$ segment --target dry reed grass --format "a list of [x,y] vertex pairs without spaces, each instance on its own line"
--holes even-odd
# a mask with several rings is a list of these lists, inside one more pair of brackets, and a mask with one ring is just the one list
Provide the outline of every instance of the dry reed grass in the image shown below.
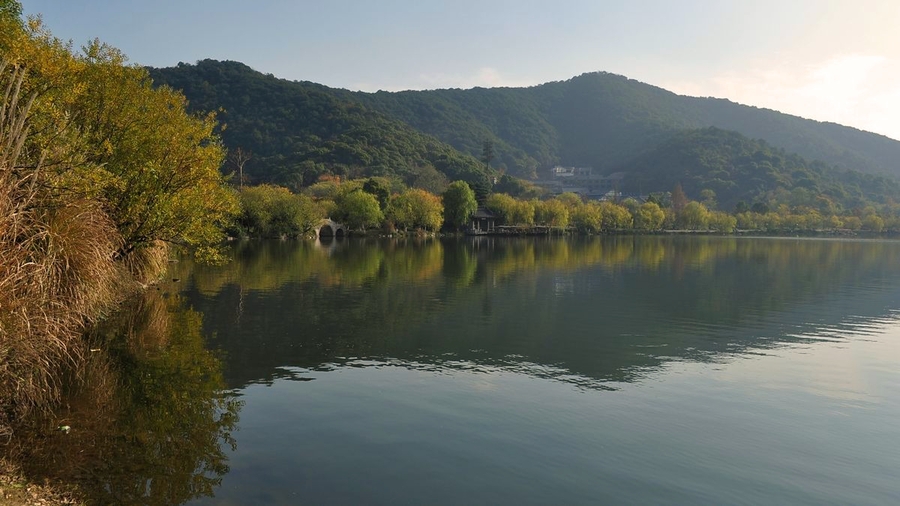
[[143,247],[132,250],[119,260],[133,280],[137,281],[140,285],[147,285],[157,282],[168,267],[169,255],[169,247],[167,243],[157,240]]
[[140,259],[127,268],[115,260],[114,254],[121,246],[122,240],[114,224],[98,203],[55,188],[53,172],[41,166],[49,147],[31,146],[27,141],[29,133],[29,113],[36,95],[20,97],[26,70],[0,61],[0,148],[0,429],[5,421],[53,405],[59,396],[65,365],[78,366],[84,347],[81,336],[85,325],[101,316],[125,295],[132,285],[127,270],[136,270]]
[[115,227],[99,208],[87,202],[54,203],[57,208],[23,206],[14,193],[15,186],[0,180],[0,276],[0,404],[20,415],[37,407],[52,405],[59,393],[59,372],[65,364],[76,365],[81,353],[80,338],[84,325],[98,318],[116,302],[128,288],[126,272],[112,258],[119,244]]

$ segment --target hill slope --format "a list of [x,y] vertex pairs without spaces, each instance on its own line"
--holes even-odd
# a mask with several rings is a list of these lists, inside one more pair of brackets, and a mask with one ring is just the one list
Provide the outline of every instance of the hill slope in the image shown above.
[[[773,146],[839,167],[869,173],[900,176],[900,143],[887,137],[836,124],[804,119],[775,111],[736,104],[727,100],[680,96],[663,89],[613,74],[598,72],[527,88],[416,91],[396,93],[355,93],[360,101],[438,138],[465,152],[477,154],[486,130],[497,138],[498,157],[514,175],[527,176],[533,166],[546,168],[554,164],[591,166],[603,170],[613,170],[632,157],[650,149],[679,129],[713,127],[736,131],[751,138],[761,139]],[[502,152],[505,145],[510,147],[509,152]],[[429,116],[418,114],[427,109]]]
[[225,125],[221,138],[229,148],[240,147],[253,153],[244,171],[255,182],[273,181],[292,186],[308,185],[324,174],[354,177],[375,175],[398,176],[411,185],[442,172],[448,179],[462,179],[473,182],[487,179],[483,164],[428,135],[421,133],[404,123],[368,108],[357,101],[345,100],[328,88],[317,84],[291,82],[259,73],[240,63],[205,60],[194,64],[162,69],[149,69],[155,84],[163,84],[184,91],[192,111],[219,111],[219,118]]
[[626,192],[639,192],[647,188],[671,188],[680,183],[689,197],[698,198],[703,189],[714,190],[721,209],[730,210],[740,201],[750,204],[757,202],[808,206],[832,213],[843,208],[859,208],[870,202],[886,203],[889,196],[900,195],[900,182],[892,178],[836,168],[820,162],[809,162],[802,157],[771,146],[764,141],[750,139],[738,133],[714,128],[680,131],[657,147],[629,162],[625,168],[627,175],[622,189]]

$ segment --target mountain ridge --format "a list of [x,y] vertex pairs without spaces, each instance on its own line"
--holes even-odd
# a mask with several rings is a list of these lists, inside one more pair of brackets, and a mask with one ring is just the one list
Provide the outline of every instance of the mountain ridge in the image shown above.
[[[775,175],[768,181],[784,185],[788,193],[799,180],[812,189],[830,187],[833,195],[856,195],[847,203],[854,206],[864,198],[882,201],[893,194],[893,186],[879,193],[877,184],[900,178],[900,143],[883,135],[737,103],[727,99],[683,96],[662,88],[608,72],[590,72],[566,80],[525,87],[516,87],[364,92],[335,88],[307,81],[291,81],[263,74],[239,62],[202,60],[195,64],[149,70],[154,82],[181,89],[196,111],[223,110],[221,117],[228,126],[222,134],[226,146],[247,148],[255,153],[249,171],[257,182],[274,182],[301,187],[326,174],[351,177],[382,175],[399,177],[409,184],[440,188],[440,179],[464,179],[482,186],[499,172],[525,179],[548,175],[548,169],[556,165],[592,167],[599,173],[648,171],[648,158],[666,166],[668,160],[661,147],[684,150],[684,146],[666,143],[676,138],[683,143],[699,139],[715,149],[725,149],[719,158],[734,159],[740,170],[732,171],[718,163],[700,164],[715,171],[738,174],[746,181],[754,179],[743,172],[753,170],[744,157],[734,158],[734,145],[750,146],[717,131],[712,134],[682,135],[693,130],[713,129],[730,131],[765,144],[748,148],[752,153],[782,150],[775,158],[790,161],[769,166],[764,170],[799,170],[808,176]],[[778,188],[729,191],[733,200],[773,194]],[[849,178],[840,175],[849,170],[870,176]],[[860,188],[836,189],[832,186],[842,181]],[[653,183],[654,179],[635,174],[637,180]],[[672,188],[648,188],[642,184],[644,191],[664,191]],[[492,154],[490,167],[485,166],[484,154]],[[803,158],[795,161],[786,155],[794,153]]]
[[[713,127],[740,132],[747,137],[764,140],[773,145],[801,155],[811,160],[820,160],[845,169],[900,176],[900,142],[889,137],[832,122],[824,122],[784,113],[771,109],[741,104],[725,98],[708,98],[680,95],[660,87],[616,74],[600,71],[585,73],[567,80],[520,88],[474,88],[470,90],[434,90],[419,92],[379,92],[399,103],[406,94],[466,94],[473,95],[498,91],[526,95],[541,104],[548,118],[556,120],[553,126],[562,138],[563,150],[569,153],[556,161],[566,165],[581,164],[604,168],[621,161],[615,155],[615,148],[625,141],[636,149],[635,136],[660,134],[680,129]],[[578,137],[583,132],[592,133],[598,131],[609,133],[612,142],[601,146],[614,154],[607,164],[603,159],[603,153],[584,149],[585,139]],[[606,127],[594,121],[591,129],[579,125],[572,131],[565,130],[573,118],[589,121],[585,116],[597,117],[611,112],[620,116],[620,121]],[[396,115],[402,103],[387,109],[383,101],[380,110]],[[643,127],[622,132],[622,125]],[[366,92],[354,92],[366,102]],[[566,135],[573,141],[567,145]],[[644,125],[634,124],[643,120]]]

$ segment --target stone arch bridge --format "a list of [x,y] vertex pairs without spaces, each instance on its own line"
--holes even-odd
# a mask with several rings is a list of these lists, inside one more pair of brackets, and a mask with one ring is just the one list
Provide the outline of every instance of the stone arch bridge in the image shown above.
[[335,222],[330,219],[323,219],[316,229],[317,237],[344,237],[347,235],[348,231],[345,225]]

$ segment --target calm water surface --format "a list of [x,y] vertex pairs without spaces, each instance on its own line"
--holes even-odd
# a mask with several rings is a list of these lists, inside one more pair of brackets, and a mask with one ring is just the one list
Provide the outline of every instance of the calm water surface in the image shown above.
[[233,246],[234,263],[217,268],[178,263],[154,303],[146,302],[127,324],[161,327],[153,331],[131,330],[132,342],[117,353],[142,371],[116,409],[128,409],[138,431],[113,437],[128,473],[98,473],[105,499],[139,499],[145,503],[238,504],[899,504],[900,490],[900,242],[775,239],[616,237],[597,239],[494,239],[437,241],[245,242]]

